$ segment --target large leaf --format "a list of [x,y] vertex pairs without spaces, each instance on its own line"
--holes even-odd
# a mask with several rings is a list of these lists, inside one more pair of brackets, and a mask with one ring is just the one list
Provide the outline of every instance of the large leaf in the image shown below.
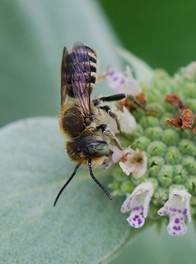
[[[25,264],[34,264],[45,263],[58,264],[62,263],[77,264],[98,263],[107,258],[122,246],[125,242],[129,235],[129,230],[123,216],[122,217],[119,211],[121,201],[117,199],[110,201],[91,180],[86,170],[81,170],[63,194],[56,207],[53,207],[53,201],[59,189],[63,184],[65,180],[71,173],[74,165],[67,161],[67,157],[64,152],[63,147],[63,141],[59,134],[56,119],[48,118],[38,118],[15,122],[0,130],[0,143],[1,147],[0,154],[0,198],[1,202],[0,213],[0,232],[1,236],[0,253],[0,263],[12,264],[16,263]],[[104,181],[104,177],[100,177],[100,181]],[[99,176],[104,175],[101,170]]]
[[162,229],[158,233],[155,227],[150,228],[140,233],[132,244],[132,240],[121,250],[119,255],[113,260],[112,264],[117,264],[121,263],[126,264],[130,264],[134,259],[134,262],[139,263],[152,264],[150,263],[167,264],[182,264],[187,263],[194,264],[195,262],[196,239],[194,226],[189,227],[189,231],[186,235],[179,237],[173,237],[169,236],[166,230],[166,225],[163,225]]
[[[29,0],[18,0],[16,1],[0,1],[0,34],[1,38],[0,47],[0,69],[0,125],[18,119],[29,116],[52,115],[56,115],[59,108],[60,66],[62,50],[65,45],[70,47],[75,41],[81,41],[91,46],[96,49],[100,58],[100,71],[109,65],[119,65],[119,58],[116,51],[116,47],[120,45],[113,35],[111,28],[107,25],[106,20],[99,7],[95,1],[87,0],[60,0],[56,1],[50,0],[37,0],[33,1]],[[100,94],[101,90],[97,88],[96,92]]]

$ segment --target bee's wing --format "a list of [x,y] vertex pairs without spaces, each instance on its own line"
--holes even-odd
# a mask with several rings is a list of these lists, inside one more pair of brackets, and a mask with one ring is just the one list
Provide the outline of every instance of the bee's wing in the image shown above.
[[[73,92],[75,97],[78,101],[79,105],[80,105],[83,116],[89,116],[91,113],[91,103],[90,92],[91,94],[90,85],[88,81],[86,81],[90,78],[90,74],[87,74],[82,72],[78,75],[74,75],[73,78],[76,79],[72,81]],[[74,65],[74,69],[75,67],[77,74],[81,68],[76,65]]]
[[79,44],[80,45],[75,45],[73,49],[73,53],[75,64],[74,62],[73,67],[72,84],[73,92],[75,97],[78,101],[81,108],[82,113],[84,117],[90,115],[91,113],[91,97],[90,99],[91,89],[90,85],[91,81],[91,71],[90,58],[87,51],[86,46]]
[[97,55],[95,51],[91,48],[88,46],[87,46],[81,42],[77,41],[79,42],[74,43],[73,50],[78,49],[76,50],[80,50],[83,49],[81,50],[87,49],[85,50],[90,52],[95,56],[93,57],[97,57]]
[[65,68],[67,64],[67,59],[68,51],[66,47],[64,47],[63,52],[62,60],[61,65],[61,104],[62,106],[65,101],[66,96],[67,92],[67,82],[64,80],[66,80],[65,76],[66,72],[65,73]]

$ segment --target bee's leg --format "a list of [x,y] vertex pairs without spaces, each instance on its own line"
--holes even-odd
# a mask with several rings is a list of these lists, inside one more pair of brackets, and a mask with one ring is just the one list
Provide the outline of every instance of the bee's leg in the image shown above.
[[101,130],[103,134],[106,130],[107,126],[106,124],[101,124],[96,127],[96,131],[99,130]]
[[108,129],[107,130],[107,125],[105,124],[101,124],[95,128],[97,129],[95,130],[99,130],[100,129],[104,135],[108,137],[115,142],[116,146],[118,146],[119,149],[122,149],[122,147],[117,137]]
[[106,129],[103,133],[104,135],[108,137],[113,141],[114,141],[115,145],[120,149],[122,150],[123,149],[117,137],[108,129],[109,130]]
[[121,130],[119,121],[117,115],[113,112],[112,112],[111,108],[107,105],[103,106],[98,107],[103,110],[107,113],[109,114],[109,116],[115,120],[117,127],[120,133],[121,133]]
[[91,159],[89,159],[88,164],[89,171],[90,175],[97,185],[100,187],[110,200],[112,200],[112,199],[111,195],[108,191],[98,180],[94,175],[92,170],[92,166]]
[[119,149],[122,149],[122,147],[117,137],[108,129],[107,130],[107,125],[105,124],[101,124],[95,128],[97,129],[95,130],[99,130],[100,129],[104,135],[108,137],[115,142],[116,146],[118,146]]
[[119,93],[121,94],[115,94],[110,96],[102,97],[98,98],[93,100],[93,104],[96,106],[98,106],[101,102],[105,102],[118,101],[123,99],[127,96],[123,93]]
[[61,194],[66,187],[76,174],[77,171],[81,164],[82,163],[78,163],[75,168],[72,174],[60,190],[57,196],[56,197],[53,205],[55,206]]

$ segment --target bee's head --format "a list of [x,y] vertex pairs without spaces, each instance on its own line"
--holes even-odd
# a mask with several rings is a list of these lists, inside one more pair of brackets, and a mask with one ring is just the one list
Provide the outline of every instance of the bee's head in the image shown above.
[[70,142],[67,144],[67,148],[68,152],[73,159],[77,159],[81,158],[85,159],[92,158],[96,158],[104,156],[108,156],[112,154],[112,152],[109,145],[104,141],[96,138],[92,136],[85,136],[87,137],[80,138],[73,142]]

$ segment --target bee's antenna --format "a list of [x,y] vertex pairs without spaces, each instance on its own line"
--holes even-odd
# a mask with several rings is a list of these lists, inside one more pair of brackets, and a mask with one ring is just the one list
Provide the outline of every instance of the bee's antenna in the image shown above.
[[82,163],[78,163],[75,168],[72,174],[60,190],[58,194],[55,199],[53,206],[55,206],[61,194],[66,187],[76,174],[77,171],[81,164]]
[[100,187],[110,200],[112,200],[112,199],[111,195],[108,191],[96,178],[93,173],[91,163],[91,159],[89,159],[88,164],[90,175],[97,185]]

